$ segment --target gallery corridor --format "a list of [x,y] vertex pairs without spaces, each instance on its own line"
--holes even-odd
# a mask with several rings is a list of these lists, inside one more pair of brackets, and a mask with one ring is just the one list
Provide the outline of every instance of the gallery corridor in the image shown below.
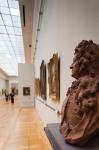
[[43,126],[41,121],[37,113],[33,107],[29,108],[21,108],[19,102],[16,100],[14,104],[11,105],[11,102],[7,103],[3,100],[0,100],[0,150],[52,150],[51,146],[44,132]]

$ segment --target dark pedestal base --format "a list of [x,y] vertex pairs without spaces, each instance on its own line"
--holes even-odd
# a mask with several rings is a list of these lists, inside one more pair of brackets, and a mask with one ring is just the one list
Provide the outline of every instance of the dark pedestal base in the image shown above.
[[53,150],[99,150],[99,137],[95,137],[95,138],[90,140],[85,146],[78,147],[78,146],[71,145],[65,142],[63,137],[59,130],[59,124],[48,124],[47,127],[44,128],[44,129],[51,144],[53,148]]

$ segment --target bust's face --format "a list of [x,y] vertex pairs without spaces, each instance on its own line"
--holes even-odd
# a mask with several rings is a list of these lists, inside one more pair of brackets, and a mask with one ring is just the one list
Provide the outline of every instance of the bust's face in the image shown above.
[[72,68],[72,77],[76,78],[77,80],[79,76],[79,72],[80,66],[78,63],[78,61],[75,61],[75,63],[74,61],[70,67],[71,70]]

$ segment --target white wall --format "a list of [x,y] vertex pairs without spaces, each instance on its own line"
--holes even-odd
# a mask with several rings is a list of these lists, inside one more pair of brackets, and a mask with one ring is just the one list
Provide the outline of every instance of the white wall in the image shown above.
[[5,97],[6,96],[2,95],[2,89],[6,89],[6,80],[1,78],[0,76],[0,100],[5,99]]
[[0,93],[2,89],[6,89],[6,80],[1,78],[0,79]]
[[[72,62],[73,57],[74,49],[80,41],[84,40],[88,40],[92,39],[94,42],[99,43],[99,0],[46,0],[45,8],[44,10],[42,23],[39,36],[36,54],[35,61],[35,77],[39,77],[40,75],[40,65],[43,58],[47,64],[52,56],[54,52],[58,52],[61,61],[60,65],[60,103],[53,103],[51,99],[47,98],[47,103],[57,109],[59,108],[60,109],[64,99],[68,87],[70,86],[73,79],[71,77],[71,72],[69,68]],[[56,114],[52,115],[52,111],[50,109],[48,114],[47,116],[48,108],[46,107],[38,101],[36,99],[36,107],[44,123],[55,122],[59,120],[57,120],[57,116]]]
[[[18,70],[19,76],[18,77],[19,85],[18,83],[19,91],[19,100],[20,100],[22,105],[25,106],[34,106],[34,89],[33,85],[34,87],[33,82],[33,64],[19,64],[18,66]],[[30,87],[30,96],[23,96],[23,87]]]
[[7,91],[7,81],[8,77],[5,72],[1,69],[0,70],[0,100],[5,99],[5,97],[6,96],[2,95],[2,89],[6,89]]

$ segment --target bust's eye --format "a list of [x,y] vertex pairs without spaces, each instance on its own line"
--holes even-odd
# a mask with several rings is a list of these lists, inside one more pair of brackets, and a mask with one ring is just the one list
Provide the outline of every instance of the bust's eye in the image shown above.
[[87,81],[86,83],[81,84],[81,86],[79,86],[83,89],[86,89],[88,85]]
[[82,119],[83,116],[83,112],[78,112],[78,114]]
[[83,98],[88,99],[89,98],[89,94],[85,94],[84,93]]
[[95,97],[96,95],[96,93],[94,92],[92,93],[90,93],[91,98],[92,97]]

